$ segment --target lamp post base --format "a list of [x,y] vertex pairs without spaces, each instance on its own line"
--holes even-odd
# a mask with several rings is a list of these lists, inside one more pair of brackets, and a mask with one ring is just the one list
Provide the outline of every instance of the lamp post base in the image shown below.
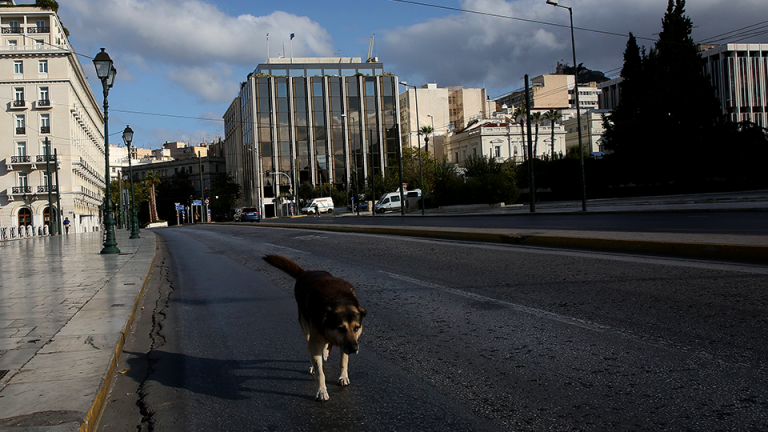
[[131,225],[131,234],[129,238],[130,239],[140,239],[139,221],[135,214],[134,216]]
[[102,254],[119,254],[120,250],[117,248],[117,244],[114,230],[115,222],[111,215],[107,217],[105,222],[106,238],[104,244],[104,248],[99,252]]

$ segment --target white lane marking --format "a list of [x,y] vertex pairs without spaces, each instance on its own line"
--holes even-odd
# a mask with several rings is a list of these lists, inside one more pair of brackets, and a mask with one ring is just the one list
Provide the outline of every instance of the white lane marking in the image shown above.
[[653,336],[647,336],[576,318],[566,316],[543,310],[492,298],[444,286],[398,274],[380,270],[379,272],[385,274],[391,278],[464,297],[507,307],[513,310],[540,318],[547,319],[589,330],[604,333],[611,333],[644,344],[664,349],[673,349],[687,353],[705,360],[728,366],[749,366],[745,363],[730,362],[719,358],[699,348],[683,345]]
[[397,274],[380,270],[379,272],[387,275],[395,279],[430,288],[436,289],[453,294],[480,301],[508,307],[514,310],[541,318],[545,318],[567,324],[576,326],[590,330],[602,332],[610,329],[610,327],[575,318],[565,316],[539,309],[529,307],[468,292],[455,289]]
[[265,246],[273,247],[275,248],[288,250],[296,253],[303,254],[308,254],[311,253],[303,250],[300,250],[279,245],[268,243],[261,243]]

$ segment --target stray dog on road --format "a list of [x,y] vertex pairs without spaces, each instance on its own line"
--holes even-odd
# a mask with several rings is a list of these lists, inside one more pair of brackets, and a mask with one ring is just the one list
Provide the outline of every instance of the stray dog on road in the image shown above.
[[302,332],[307,341],[310,358],[310,374],[316,373],[318,386],[316,399],[322,401],[329,400],[323,369],[323,361],[327,360],[331,348],[335,345],[341,349],[340,374],[337,385],[344,386],[349,385],[348,368],[348,355],[358,353],[359,347],[358,340],[362,332],[362,320],[368,313],[359,304],[354,287],[345,280],[335,277],[325,271],[306,271],[296,263],[280,255],[266,255],[263,260],[285,272],[296,279],[294,293],[298,308],[298,317]]

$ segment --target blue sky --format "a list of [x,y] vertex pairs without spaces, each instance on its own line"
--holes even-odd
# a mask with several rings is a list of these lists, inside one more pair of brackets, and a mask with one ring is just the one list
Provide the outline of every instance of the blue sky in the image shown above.
[[[476,11],[540,22],[532,22],[457,11],[392,0],[285,0],[278,2],[252,0],[60,0],[59,14],[77,53],[92,57],[104,46],[118,69],[117,81],[109,94],[111,135],[130,125],[135,132],[134,144],[148,148],[158,148],[166,141],[201,142],[223,136],[223,115],[248,73],[267,58],[266,36],[269,32],[270,56],[276,57],[285,43],[286,55],[290,55],[289,35],[294,32],[293,56],[366,56],[370,37],[375,33],[375,53],[388,71],[415,85],[436,81],[439,86],[486,87],[492,97],[520,87],[525,74],[532,76],[553,72],[558,61],[572,63],[567,10],[546,5],[545,0],[423,0],[419,3]],[[633,31],[642,45],[651,46],[659,31],[668,0],[561,0],[561,4],[574,7],[574,27],[623,34]],[[686,10],[696,26],[692,37],[698,41],[768,20],[764,0],[688,0]],[[576,36],[577,62],[616,77],[627,38],[577,29]],[[101,87],[89,58],[79,57],[97,97],[101,102]],[[767,34],[748,37],[730,37],[721,42],[768,42]],[[119,134],[111,136],[111,143],[120,141]]]

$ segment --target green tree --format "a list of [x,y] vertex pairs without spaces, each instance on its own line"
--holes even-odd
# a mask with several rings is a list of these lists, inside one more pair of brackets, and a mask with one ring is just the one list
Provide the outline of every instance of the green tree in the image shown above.
[[241,187],[230,174],[225,172],[226,173],[220,173],[212,179],[211,186],[211,195],[216,198],[216,203],[220,210],[229,212],[227,211],[234,209],[235,203],[238,200],[242,197]]
[[559,110],[551,109],[545,113],[542,117],[550,122],[551,136],[551,158],[555,159],[555,126],[556,122],[562,118],[562,114]]
[[542,116],[541,112],[536,112],[531,114],[531,120],[535,127],[535,138],[533,144],[533,157],[536,158],[538,154],[538,150],[537,148],[538,144],[539,126],[542,121]]
[[527,111],[525,107],[519,105],[513,112],[514,117],[518,122],[520,126],[521,136],[522,149],[523,153],[523,160],[527,160],[527,148],[525,132],[525,123],[527,120]]

